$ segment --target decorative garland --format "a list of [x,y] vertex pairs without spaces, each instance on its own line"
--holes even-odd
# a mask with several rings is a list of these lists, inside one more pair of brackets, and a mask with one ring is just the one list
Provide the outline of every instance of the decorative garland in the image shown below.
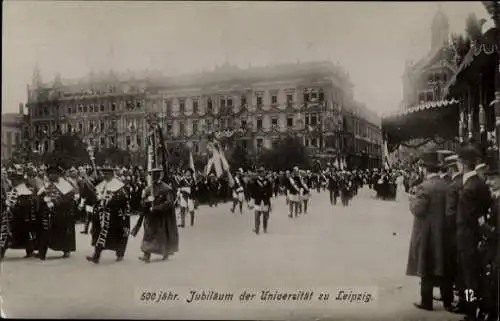
[[[438,138],[439,137],[431,137],[433,138],[428,138],[423,141],[422,143],[418,143],[414,145],[407,143],[402,142],[395,145],[400,145],[404,147],[411,148],[418,148],[432,141],[433,142],[439,145],[449,140],[443,138],[440,142]],[[456,139],[453,139],[453,141],[456,141]]]

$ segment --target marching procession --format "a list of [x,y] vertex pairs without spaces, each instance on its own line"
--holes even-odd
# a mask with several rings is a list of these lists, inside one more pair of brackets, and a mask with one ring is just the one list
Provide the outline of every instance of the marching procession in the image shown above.
[[[80,233],[91,234],[91,242],[95,249],[94,255],[87,257],[90,262],[98,263],[103,250],[115,251],[117,261],[121,261],[125,255],[129,235],[136,236],[140,229],[144,227],[144,236],[141,248],[145,255],[139,259],[149,263],[151,254],[161,255],[164,260],[179,250],[178,228],[195,225],[197,211],[202,203],[212,206],[228,201],[232,202],[231,212],[243,214],[247,208],[255,212],[255,223],[253,231],[267,233],[273,198],[284,196],[289,207],[289,218],[295,218],[308,212],[308,203],[314,200],[313,193],[328,190],[332,206],[336,204],[339,197],[343,206],[348,206],[350,201],[364,184],[374,185],[380,175],[375,171],[340,171],[333,167],[318,173],[301,170],[296,167],[291,171],[276,173],[260,168],[256,172],[239,170],[233,175],[234,183],[231,187],[224,178],[212,173],[206,175],[188,168],[182,174],[179,170],[164,180],[162,169],[155,168],[148,171],[152,178],[152,184],[146,184],[146,171],[139,167],[133,169],[117,168],[107,165],[100,167],[84,166],[65,170],[56,164],[36,168],[30,164],[25,166],[17,165],[7,169],[2,168],[2,210],[0,246],[2,259],[9,250],[25,250],[26,258],[35,257],[45,261],[48,250],[62,253],[62,258],[69,258],[71,253],[76,251],[75,222],[84,223]],[[137,224],[132,228],[130,220],[131,215],[138,215]]]

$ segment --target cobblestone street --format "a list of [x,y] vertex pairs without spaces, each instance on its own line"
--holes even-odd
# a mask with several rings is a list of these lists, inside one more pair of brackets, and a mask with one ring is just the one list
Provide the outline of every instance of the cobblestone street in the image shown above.
[[[113,252],[104,252],[100,265],[94,266],[84,259],[93,252],[87,235],[77,234],[77,252],[68,260],[58,259],[59,253],[49,252],[49,258],[44,262],[33,259],[23,259],[24,251],[9,251],[2,267],[2,289],[5,313],[10,317],[73,318],[174,318],[289,319],[370,318],[381,319],[410,318],[452,320],[459,318],[444,311],[439,303],[435,303],[436,312],[419,312],[411,304],[419,299],[418,279],[405,276],[405,272],[412,218],[408,210],[406,195],[402,195],[396,202],[374,200],[373,191],[364,188],[354,199],[350,207],[330,206],[327,193],[313,194],[309,214],[293,219],[288,218],[284,197],[275,199],[268,234],[255,235],[252,231],[254,215],[246,208],[243,215],[230,213],[230,203],[220,205],[216,208],[200,207],[195,226],[180,230],[181,251],[166,262],[153,262],[147,265],[138,260],[141,235],[130,239],[126,260],[116,263]],[[233,291],[236,299],[245,289],[257,292],[267,289],[293,290],[305,289],[329,291],[332,301],[340,288],[375,288],[377,293],[374,301],[368,304],[356,303],[289,304],[277,303],[186,303],[184,298],[176,302],[146,305],[139,300],[141,291],[152,289],[169,289],[200,290]]]

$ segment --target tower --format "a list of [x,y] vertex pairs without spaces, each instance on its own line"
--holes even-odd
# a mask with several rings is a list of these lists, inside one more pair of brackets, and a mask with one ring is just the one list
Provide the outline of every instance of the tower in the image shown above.
[[431,27],[431,51],[435,50],[441,47],[448,42],[449,34],[449,24],[448,19],[444,13],[442,9],[441,5],[439,5],[438,10],[436,14],[433,19]]
[[33,90],[35,90],[42,86],[42,81],[40,71],[38,64],[36,64],[33,73],[32,78],[32,82],[31,86]]

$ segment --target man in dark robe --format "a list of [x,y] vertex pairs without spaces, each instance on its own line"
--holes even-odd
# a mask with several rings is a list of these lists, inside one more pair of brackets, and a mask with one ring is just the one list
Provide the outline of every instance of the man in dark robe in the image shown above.
[[446,276],[445,263],[445,248],[444,244],[445,222],[445,212],[447,185],[439,176],[439,161],[437,151],[429,151],[423,154],[423,166],[425,170],[425,178],[422,182],[416,189],[415,194],[410,197],[410,210],[414,217],[407,267],[406,275],[421,277],[420,285],[421,299],[420,303],[414,303],[415,307],[426,310],[433,310],[433,286],[439,285],[445,307],[451,307],[453,297],[448,290],[444,281]]
[[127,214],[127,196],[124,190],[125,184],[120,180],[114,176],[114,169],[108,166],[101,169],[104,176],[104,180],[96,186],[97,199],[99,203],[96,210],[96,215],[93,216],[92,227],[92,246],[96,246],[93,256],[87,256],[88,261],[98,264],[103,250],[111,250],[116,252],[116,261],[122,261],[124,257],[127,245],[130,228],[130,218]]
[[143,197],[144,210],[132,232],[133,237],[137,234],[144,221],[144,231],[141,249],[144,254],[139,259],[147,263],[151,261],[151,254],[161,255],[164,261],[171,255],[178,251],[179,247],[178,229],[177,228],[174,203],[176,198],[176,195],[172,187],[162,181],[162,169],[153,169],[151,172],[153,183],[144,190]]
[[62,169],[57,166],[50,166],[47,170],[48,181],[44,185],[38,192],[41,218],[41,231],[38,245],[39,247],[39,259],[45,260],[48,249],[55,251],[63,251],[63,258],[68,258],[71,252],[76,251],[75,220],[73,208],[74,204],[74,189],[72,185],[62,177]]

